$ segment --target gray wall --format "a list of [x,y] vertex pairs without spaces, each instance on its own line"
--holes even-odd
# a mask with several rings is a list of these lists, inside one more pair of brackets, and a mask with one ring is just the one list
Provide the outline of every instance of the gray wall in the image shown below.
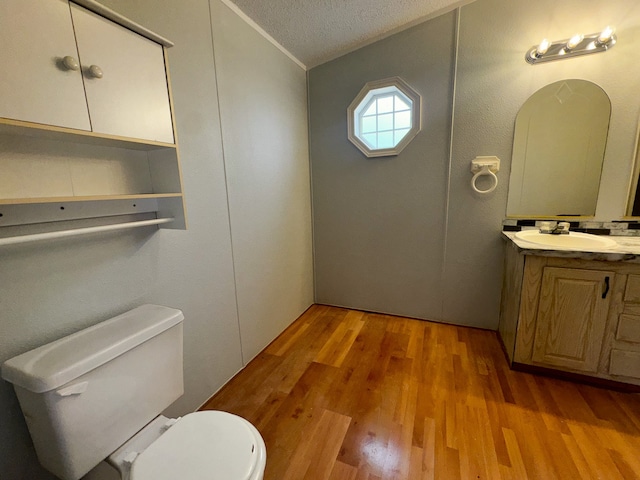
[[[216,46],[216,59],[224,57],[233,39],[238,40],[234,54],[250,63],[254,48],[262,54],[246,86],[261,84],[253,106],[260,123],[247,116],[243,136],[233,134],[234,120],[222,111],[223,136],[217,99],[227,112],[239,101],[227,80],[236,74],[223,58],[215,71],[212,39],[213,35],[208,1],[108,0],[102,3],[176,42],[169,55],[189,226],[189,231],[155,230],[136,231],[0,249],[0,361],[149,301],[182,309],[185,315],[185,395],[167,411],[170,416],[195,410],[243,366],[242,350],[247,361],[312,303],[309,201],[308,158],[304,133],[292,140],[290,124],[280,122],[283,117],[306,122],[305,74],[294,63],[213,0],[211,8],[234,26]],[[0,381],[0,478],[10,480],[34,480],[54,478],[39,467],[12,386]],[[263,176],[242,175],[235,162],[245,162],[244,170],[250,171],[251,154],[261,162],[264,139],[259,127],[270,121],[269,165],[261,167]],[[254,190],[274,200],[264,208],[269,222],[240,227],[243,218],[250,222],[261,214],[246,193]],[[250,289],[271,293],[278,289],[280,306],[274,309],[274,299],[248,297]],[[287,102],[273,103],[282,93],[281,83],[297,93]],[[232,206],[230,220],[224,161],[229,171],[238,174],[228,182]],[[255,146],[255,151],[237,157],[238,143]],[[96,469],[91,478],[114,478],[108,470]],[[291,236],[275,236],[271,223],[277,223],[283,232],[294,232]],[[264,256],[268,256],[274,275],[264,274]],[[297,208],[279,209],[284,197]],[[281,246],[278,256],[271,255],[275,241]],[[234,259],[238,276],[237,288],[234,278]],[[215,17],[216,28],[225,29]],[[254,314],[264,306],[265,315]],[[216,72],[221,87],[216,90]],[[285,280],[288,274],[299,282]],[[250,332],[242,338],[239,330]]]
[[[445,310],[449,321],[495,329],[498,320],[502,267],[502,241],[497,233],[505,216],[515,117],[527,98],[543,86],[565,78],[582,78],[598,84],[608,93],[612,103],[612,114],[596,215],[602,222],[623,217],[640,108],[640,78],[637,60],[637,48],[640,44],[640,4],[634,0],[620,0],[605,3],[595,2],[541,0],[535,4],[535,14],[531,14],[531,3],[526,0],[479,0],[461,8],[456,104],[453,131],[454,142],[451,170],[450,210],[448,220],[445,271]],[[559,40],[572,36],[575,32],[592,33],[603,29],[607,24],[616,27],[619,41],[609,52],[531,66],[524,61],[525,51],[544,38]],[[477,155],[497,155],[502,161],[498,189],[491,195],[477,195],[469,188],[469,162]],[[501,28],[487,28],[487,18],[495,25]]]
[[[445,210],[453,72],[455,14],[449,13],[313,69],[309,72],[310,152],[312,163],[316,288],[316,302],[424,318],[442,319],[442,293],[441,276],[445,227]],[[346,109],[366,82],[399,75],[423,97],[422,130],[398,156],[367,159],[347,138]]]
[[212,2],[212,19],[226,169],[229,192],[229,204],[240,324],[244,361],[248,362],[313,302],[313,291],[310,178],[308,155],[306,73],[221,2]]
[[[543,0],[536,3],[534,15],[528,0],[480,0],[460,8],[460,17],[454,122],[445,124],[452,112],[450,69],[445,63],[452,62],[453,14],[445,15],[310,70],[310,151],[312,167],[317,302],[327,303],[493,329],[497,327],[502,267],[501,222],[505,216],[514,122],[518,109],[531,94],[548,83],[565,78],[583,78],[601,85],[612,100],[611,124],[596,216],[601,221],[623,217],[640,108],[637,48],[640,44],[640,5],[634,0],[622,0],[609,3]],[[346,140],[346,108],[365,82],[395,75],[403,77],[427,99],[423,105],[424,129],[399,156],[382,159],[366,159]],[[592,33],[610,24],[617,28],[619,43],[607,53],[533,66],[524,62],[525,51],[544,37],[557,41],[579,32]],[[478,195],[470,189],[470,161],[478,155],[496,155],[502,159],[498,190],[488,195]],[[429,122],[434,107],[428,98],[437,97],[447,111],[438,111],[438,125]],[[448,135],[453,134],[453,147],[449,164]],[[421,76],[430,76],[430,82],[416,83]],[[431,63],[434,56],[442,63]]]

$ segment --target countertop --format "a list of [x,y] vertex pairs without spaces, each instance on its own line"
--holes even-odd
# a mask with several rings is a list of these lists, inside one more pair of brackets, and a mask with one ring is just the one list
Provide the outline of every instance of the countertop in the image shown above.
[[590,260],[611,261],[620,261],[636,263],[640,263],[640,237],[634,236],[606,236],[606,238],[616,241],[616,246],[604,249],[555,248],[529,242],[516,238],[516,232],[508,232],[502,231],[502,237],[514,243],[518,248],[519,252],[525,255],[531,255],[553,257],[574,258],[578,258]]

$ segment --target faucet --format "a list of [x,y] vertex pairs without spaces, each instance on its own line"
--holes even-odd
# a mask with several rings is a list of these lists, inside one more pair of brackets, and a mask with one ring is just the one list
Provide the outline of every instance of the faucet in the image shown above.
[[561,234],[569,234],[570,222],[540,222],[540,227],[539,229],[540,233],[556,235]]

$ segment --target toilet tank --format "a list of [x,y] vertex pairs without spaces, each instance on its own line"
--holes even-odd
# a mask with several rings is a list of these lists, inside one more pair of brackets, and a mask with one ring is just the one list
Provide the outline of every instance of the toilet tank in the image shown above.
[[8,360],[2,365],[2,377],[13,384],[25,418],[40,462],[45,468],[63,480],[77,480],[98,464],[183,394],[182,342],[183,338],[182,322],[184,318],[181,310],[155,305],[143,305],[116,317]]

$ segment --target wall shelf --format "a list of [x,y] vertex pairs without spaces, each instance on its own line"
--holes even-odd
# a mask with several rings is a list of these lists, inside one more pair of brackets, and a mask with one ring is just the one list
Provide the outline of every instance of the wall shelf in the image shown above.
[[123,148],[133,150],[149,151],[165,149],[174,150],[178,147],[174,144],[105,134],[88,131],[42,124],[27,122],[0,117],[0,134],[13,135],[42,138],[58,141],[66,141],[81,144]]
[[119,215],[145,211],[156,211],[159,216],[176,218],[174,222],[160,226],[164,228],[186,229],[178,148],[174,145],[161,145],[138,141],[79,135],[57,128],[51,129],[19,126],[15,131],[19,134],[0,134],[0,205],[0,226]]
[[79,202],[96,201],[123,200],[151,199],[170,198],[182,198],[182,193],[163,193],[157,194],[138,194],[116,195],[105,195],[83,196],[61,197],[24,198],[8,199],[0,199],[0,205],[34,204],[57,203]]

